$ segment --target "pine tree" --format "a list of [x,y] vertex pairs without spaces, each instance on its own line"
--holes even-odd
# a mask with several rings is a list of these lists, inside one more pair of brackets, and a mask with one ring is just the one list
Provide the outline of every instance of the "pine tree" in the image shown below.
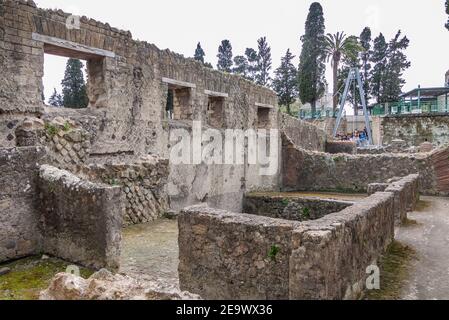
[[64,78],[62,81],[63,105],[69,108],[85,108],[88,104],[88,100],[86,90],[86,84],[85,84],[83,72],[82,73],[83,64],[80,60],[70,58],[67,63]]
[[64,105],[62,96],[56,90],[56,88],[54,88],[54,92],[53,93],[49,99],[48,104],[55,107],[61,107]]
[[402,89],[405,83],[403,76],[404,71],[409,68],[411,64],[404,52],[408,47],[410,42],[408,38],[405,36],[401,38],[401,31],[399,30],[394,38],[390,42],[388,46],[387,58],[388,60],[383,81],[383,92],[381,96],[381,102],[385,102],[398,101],[402,92]]
[[[446,14],[449,15],[449,0],[446,0]],[[445,26],[446,26],[446,27],[449,31],[449,17],[448,20]]]
[[372,35],[370,27],[365,27],[360,36],[360,43],[363,49],[361,56],[362,64],[362,73],[364,86],[365,96],[365,100],[368,102],[370,99],[369,91],[370,85],[370,75],[371,67],[370,60],[372,51],[371,50]]
[[251,81],[256,81],[256,77],[259,64],[259,56],[256,50],[255,50],[251,48],[247,48],[245,51],[245,55],[248,63],[248,72],[247,70],[248,79],[253,80]]
[[270,71],[272,67],[272,63],[271,50],[267,42],[266,37],[263,37],[258,40],[258,57],[257,64],[256,83],[263,86],[268,86],[271,80],[270,75]]
[[205,63],[204,56],[205,58],[205,53],[201,46],[201,43],[199,42],[195,51],[194,58],[195,60],[200,62],[204,64]]
[[247,58],[244,56],[239,56],[241,55],[234,57],[234,64],[233,73],[235,73],[240,75],[248,79],[249,75],[248,74],[249,66]]
[[233,60],[232,46],[229,40],[223,40],[220,46],[219,45],[218,53],[217,58],[218,56],[218,62],[217,66],[218,70],[226,72],[231,73],[232,70]]
[[286,54],[281,60],[281,64],[279,68],[275,70],[275,77],[273,81],[273,88],[276,92],[279,98],[279,103],[287,107],[287,111],[290,116],[291,114],[291,104],[295,102],[297,98],[298,94],[297,77],[297,70],[292,62],[295,57],[291,53],[289,48]]
[[377,103],[381,103],[383,93],[384,89],[384,74],[386,67],[387,62],[388,46],[386,42],[385,38],[382,33],[374,40],[374,45],[373,50],[371,56],[371,61],[374,65],[371,71],[370,76],[370,92],[374,99],[375,98]]
[[299,91],[300,98],[303,104],[310,103],[312,107],[312,112],[314,116],[316,112],[316,102],[322,95],[325,89],[325,80],[324,76],[325,70],[325,60],[326,56],[325,49],[325,28],[323,11],[322,7],[319,3],[315,2],[310,7],[305,27],[305,34],[301,39],[303,44],[300,59],[300,64],[298,69]]

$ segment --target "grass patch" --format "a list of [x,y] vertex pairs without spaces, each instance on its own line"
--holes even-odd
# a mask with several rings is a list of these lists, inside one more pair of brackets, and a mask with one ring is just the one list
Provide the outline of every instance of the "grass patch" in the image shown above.
[[[0,277],[0,300],[37,300],[40,292],[48,287],[52,278],[58,273],[66,271],[67,266],[72,264],[58,259],[50,258],[43,261],[40,256],[22,259],[8,264],[1,265],[0,267],[7,267],[11,269],[9,273]],[[93,271],[85,268],[80,268],[81,276],[88,279],[93,273]]]
[[429,208],[431,207],[431,202],[429,201],[420,200],[418,203],[415,211],[416,211],[420,212],[425,211]]
[[270,249],[269,254],[268,252],[268,257],[271,261],[275,262],[276,260],[276,258],[280,251],[280,249],[277,245],[273,245]]
[[413,260],[417,259],[417,255],[414,249],[408,246],[401,244],[400,242],[394,241],[389,247],[386,253],[380,258],[379,265],[381,272],[381,290],[367,290],[365,294],[365,300],[397,300],[401,298],[401,292],[404,281],[408,276],[411,263]]
[[420,225],[416,220],[411,219],[407,218],[406,220],[402,222],[402,226],[405,227],[412,227]]

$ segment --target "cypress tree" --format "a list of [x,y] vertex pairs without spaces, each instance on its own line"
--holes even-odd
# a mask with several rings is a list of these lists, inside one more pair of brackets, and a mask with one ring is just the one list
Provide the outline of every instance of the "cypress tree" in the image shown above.
[[411,64],[404,52],[409,47],[409,39],[405,36],[401,38],[401,31],[399,30],[394,38],[390,42],[388,46],[387,58],[388,60],[384,76],[383,92],[381,97],[381,101],[384,102],[398,101],[402,92],[402,89],[405,83],[403,76],[404,71],[409,68]]
[[360,36],[360,43],[363,48],[361,56],[362,72],[364,87],[365,95],[365,99],[368,103],[370,96],[369,92],[370,88],[370,76],[371,66],[370,61],[372,50],[371,52],[372,35],[370,27],[365,27]]
[[64,78],[62,81],[63,105],[69,108],[85,108],[88,104],[88,100],[83,72],[82,73],[83,64],[80,60],[70,58],[67,63]]
[[205,58],[205,53],[201,46],[201,45],[200,41],[197,45],[195,52],[194,57],[195,60],[200,62],[204,64],[205,63],[204,56]]
[[290,116],[291,114],[291,110],[290,106],[296,101],[298,95],[297,76],[297,70],[292,62],[295,57],[291,53],[289,48],[286,54],[281,60],[281,64],[279,68],[275,70],[275,77],[273,81],[273,88],[276,92],[279,98],[279,103],[287,107],[287,111]]
[[272,63],[271,50],[267,42],[266,37],[263,37],[258,40],[258,59],[257,64],[256,83],[263,86],[268,86],[271,80],[270,75],[270,71],[272,67]]
[[372,95],[376,100],[377,103],[381,103],[382,98],[384,89],[384,74],[387,62],[388,45],[382,33],[374,40],[374,45],[373,50],[371,56],[371,61],[374,65],[371,71],[370,76],[371,81],[370,82],[371,86],[370,91]]
[[310,7],[305,26],[305,33],[301,39],[303,44],[298,71],[299,75],[298,79],[299,83],[299,95],[303,104],[310,103],[312,107],[312,112],[315,116],[316,110],[316,102],[322,95],[325,89],[325,61],[326,57],[325,48],[326,43],[325,38],[325,28],[323,11],[322,7],[319,3],[315,2]]
[[232,71],[233,59],[232,46],[229,40],[223,40],[220,46],[219,45],[218,53],[217,58],[218,56],[218,62],[217,66],[218,70],[230,73]]

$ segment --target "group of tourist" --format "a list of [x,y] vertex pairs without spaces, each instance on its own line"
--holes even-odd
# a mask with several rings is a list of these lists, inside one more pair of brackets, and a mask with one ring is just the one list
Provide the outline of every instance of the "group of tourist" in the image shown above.
[[354,130],[356,131],[350,133],[344,134],[341,133],[337,134],[336,139],[340,140],[341,141],[351,141],[356,143],[358,148],[359,147],[363,147],[367,145],[369,140],[368,136],[368,132],[366,128],[363,128],[365,129],[360,131],[358,130]]

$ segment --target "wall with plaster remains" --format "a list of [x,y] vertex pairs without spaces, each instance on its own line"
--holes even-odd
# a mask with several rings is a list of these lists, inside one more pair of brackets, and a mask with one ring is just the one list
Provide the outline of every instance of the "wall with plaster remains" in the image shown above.
[[[55,164],[67,170],[66,160],[84,163],[104,163],[112,161],[135,161],[141,157],[150,154],[168,158],[174,143],[169,138],[174,129],[181,127],[191,128],[193,120],[201,121],[204,130],[213,125],[224,132],[224,128],[245,130],[251,128],[258,128],[263,119],[265,128],[279,128],[277,100],[274,91],[256,85],[240,77],[212,70],[193,60],[166,50],[160,50],[153,44],[133,40],[130,32],[121,30],[83,16],[80,20],[80,29],[67,30],[65,23],[70,14],[57,10],[44,10],[36,7],[33,1],[16,1],[6,0],[1,2],[0,20],[5,30],[1,33],[0,64],[6,81],[0,84],[1,99],[0,130],[3,145],[16,145],[16,121],[23,121],[25,116],[40,117],[50,122],[56,118],[68,119],[87,133],[84,140],[80,160],[78,150],[67,150],[60,140],[65,141],[65,135],[54,135],[48,143],[63,155],[62,163]],[[232,204],[233,208],[241,209],[243,191],[259,190],[265,186],[280,188],[277,174],[269,177],[252,174],[253,169],[242,165],[230,166],[200,166],[170,166],[169,187],[170,201],[174,208],[181,208],[185,205],[206,201],[211,204]],[[73,56],[87,59],[89,107],[85,110],[71,110],[46,107],[41,100],[43,89],[42,81],[44,52]],[[169,88],[175,92],[174,100],[176,113],[173,120],[166,115],[166,108]],[[210,112],[210,105],[214,103],[219,95],[222,111]],[[264,118],[259,120],[260,110],[266,110]],[[200,183],[195,181],[205,181],[209,191]],[[79,142],[73,141],[70,148]],[[66,158],[65,152],[69,154],[70,160]]]

